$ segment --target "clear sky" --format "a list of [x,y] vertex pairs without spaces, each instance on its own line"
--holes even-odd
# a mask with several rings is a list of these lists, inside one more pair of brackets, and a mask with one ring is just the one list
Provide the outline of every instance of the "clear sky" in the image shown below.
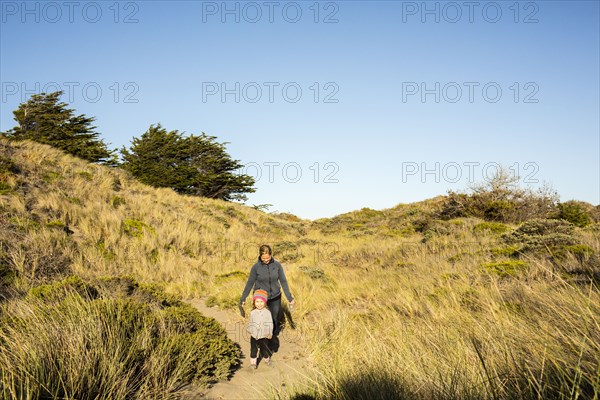
[[364,207],[383,209],[467,188],[469,181],[481,182],[501,164],[519,175],[521,186],[537,187],[547,181],[558,191],[563,201],[574,199],[600,204],[600,146],[599,85],[600,14],[598,1],[459,1],[455,2],[419,1],[243,1],[0,1],[0,131],[14,127],[12,112],[34,92],[65,90],[63,100],[78,112],[95,117],[98,130],[111,147],[129,146],[132,137],[139,137],[152,124],[161,123],[165,129],[213,135],[227,144],[227,152],[247,166],[242,172],[255,176],[257,192],[249,196],[248,205],[273,204],[269,211],[290,212],[304,218],[328,217]]

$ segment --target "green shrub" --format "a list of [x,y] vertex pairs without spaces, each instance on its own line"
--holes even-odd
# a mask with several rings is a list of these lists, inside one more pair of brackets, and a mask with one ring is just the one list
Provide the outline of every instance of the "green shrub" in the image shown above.
[[526,270],[528,266],[525,262],[516,260],[507,261],[493,262],[484,264],[485,270],[490,273],[504,278],[505,277],[514,276],[518,273]]
[[490,251],[492,255],[496,256],[500,256],[515,257],[519,255],[520,250],[520,246],[512,245],[511,247],[510,245],[508,246],[493,248]]
[[592,223],[593,222],[590,214],[590,210],[592,206],[589,204],[573,200],[558,204],[558,208],[559,210],[557,218],[565,220],[573,224],[574,225],[582,228]]
[[301,266],[299,270],[310,277],[310,278],[314,280],[319,280],[328,281],[331,279],[326,275],[325,271],[319,268],[315,267]]
[[45,284],[33,287],[29,290],[28,295],[29,296],[51,302],[57,302],[75,293],[82,297],[90,299],[96,298],[99,295],[97,289],[84,281],[78,276],[73,275],[64,279],[49,284]]
[[498,200],[485,203],[483,207],[483,213],[484,219],[494,221],[509,221],[512,219],[511,216],[514,213],[516,206],[514,203],[507,200]]
[[553,253],[565,246],[577,245],[578,239],[566,234],[557,233],[547,235],[530,237],[525,241],[525,245],[522,249],[523,252],[538,252],[540,251]]
[[284,241],[280,242],[273,243],[273,249],[274,255],[279,261],[284,262],[292,262],[302,257],[299,246],[296,243],[288,241]]
[[466,194],[462,193],[450,192],[447,197],[439,213],[439,217],[444,220],[448,220],[457,218],[473,216],[477,213],[471,210],[471,202],[470,197]]
[[508,244],[521,246],[521,252],[525,253],[530,252],[548,252],[552,253],[564,246],[568,246],[578,244],[579,240],[574,235],[574,225],[566,221],[560,220],[533,220],[525,222],[514,231],[503,236],[503,238]]
[[46,227],[53,228],[59,228],[61,229],[65,227],[65,223],[63,221],[59,220],[53,220],[46,223]]
[[160,312],[164,319],[167,326],[172,327],[177,333],[194,333],[200,331],[209,336],[215,336],[219,335],[223,332],[223,328],[215,319],[206,317],[200,313],[192,306],[188,304],[182,303],[180,305],[163,309]]
[[517,239],[522,236],[539,236],[558,233],[560,234],[571,235],[574,231],[574,225],[566,221],[547,219],[535,219],[524,222],[514,232],[513,236]]
[[510,230],[509,226],[505,224],[496,222],[483,222],[474,226],[473,229],[474,232],[481,232],[488,231],[495,234],[499,235],[504,233]]
[[0,397],[11,398],[18,393],[20,398],[76,399],[89,400],[101,398],[122,399],[177,398],[179,389],[190,383],[204,384],[226,378],[239,364],[240,350],[228,337],[225,331],[215,320],[203,316],[190,305],[182,305],[161,310],[136,298],[104,299],[91,300],[74,294],[56,303],[37,298],[15,302],[0,315],[0,368],[3,383],[0,387]]
[[144,234],[144,230],[154,234],[155,230],[153,228],[142,221],[134,219],[125,219],[122,224],[122,231],[129,236],[134,237],[142,237]]
[[537,191],[517,187],[518,177],[514,176],[508,169],[500,168],[495,176],[483,183],[472,186],[469,194],[463,193],[449,192],[443,203],[439,212],[439,217],[446,220],[461,217],[475,217],[487,220],[508,223],[517,223],[536,218],[547,218],[555,212],[558,199],[558,195],[546,186]]

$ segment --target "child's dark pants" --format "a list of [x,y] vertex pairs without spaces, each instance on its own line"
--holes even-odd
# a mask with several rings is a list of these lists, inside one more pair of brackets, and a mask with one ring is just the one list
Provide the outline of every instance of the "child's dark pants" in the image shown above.
[[251,341],[250,358],[257,358],[259,348],[260,352],[262,358],[267,358],[271,356],[271,352],[268,346],[269,339],[264,338],[260,339],[256,339],[253,337],[251,337]]

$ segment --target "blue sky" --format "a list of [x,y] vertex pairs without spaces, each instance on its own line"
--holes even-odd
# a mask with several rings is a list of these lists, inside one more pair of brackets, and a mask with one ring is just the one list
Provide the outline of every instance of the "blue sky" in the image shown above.
[[115,148],[126,146],[155,122],[170,130],[213,135],[226,145],[229,153],[248,167],[243,171],[257,178],[256,193],[249,195],[248,204],[273,204],[270,211],[289,212],[305,218],[329,217],[364,207],[383,209],[467,188],[469,180],[481,182],[501,164],[520,176],[521,185],[535,188],[548,181],[564,200],[575,199],[600,204],[599,1],[450,2],[362,1],[301,2],[173,1],[24,2],[0,0],[0,131],[13,127],[12,111],[33,93],[60,88],[67,93],[62,99],[78,112],[95,117],[99,133]]

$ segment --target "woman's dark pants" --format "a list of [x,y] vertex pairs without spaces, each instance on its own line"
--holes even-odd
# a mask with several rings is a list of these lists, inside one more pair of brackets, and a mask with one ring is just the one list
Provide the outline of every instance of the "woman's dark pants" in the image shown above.
[[281,295],[276,298],[267,300],[267,305],[272,315],[273,321],[273,336],[277,336],[280,330],[279,321],[279,314],[281,307]]

